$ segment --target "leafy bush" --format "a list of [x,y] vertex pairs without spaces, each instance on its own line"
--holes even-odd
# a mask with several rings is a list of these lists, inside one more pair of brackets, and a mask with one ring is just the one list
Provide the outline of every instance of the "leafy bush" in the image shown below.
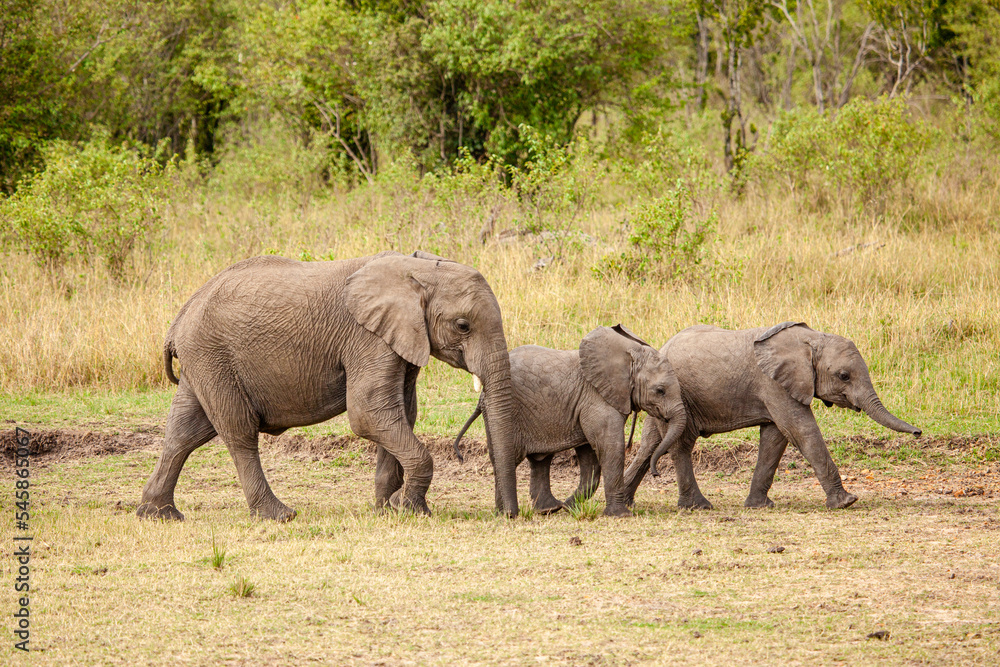
[[325,178],[349,182],[351,171],[345,166],[330,161],[330,152],[321,133],[313,133],[303,136],[279,119],[267,119],[246,128],[232,128],[226,135],[226,147],[221,152],[220,160],[211,174],[209,184],[216,191],[230,194],[243,201],[260,202],[285,198],[298,202],[307,200],[323,186]]
[[631,144],[629,153],[621,156],[620,167],[622,180],[644,197],[654,197],[661,196],[681,179],[696,198],[719,188],[722,183],[706,153],[702,142],[684,131],[661,125],[656,131],[644,132]]
[[24,251],[53,272],[58,273],[70,257],[77,257],[88,263],[95,257],[100,257],[113,279],[124,281],[132,265],[135,251],[147,246],[157,230],[162,227],[163,210],[174,170],[173,162],[163,167],[146,148],[111,144],[106,132],[97,131],[93,139],[79,146],[63,141],[52,142],[43,151],[45,168],[26,180],[14,195],[0,202],[0,233],[7,247]]
[[693,276],[702,265],[708,253],[708,246],[717,224],[715,213],[698,220],[693,214],[692,197],[687,187],[678,179],[674,188],[661,197],[639,205],[631,215],[627,250],[619,254],[606,256],[592,270],[601,277],[620,276],[634,282],[658,281],[665,282],[680,278]]
[[883,97],[873,101],[856,98],[835,113],[821,113],[810,107],[784,113],[775,124],[768,151],[755,158],[752,169],[758,183],[770,183],[776,176],[792,191],[806,195],[807,201],[822,202],[830,191],[842,204],[869,211],[880,212],[892,190],[905,186],[929,143],[930,132],[923,122],[911,117],[901,98],[888,99]]
[[450,168],[428,173],[421,182],[432,191],[434,205],[441,210],[447,222],[445,231],[460,238],[466,235],[460,233],[473,221],[483,221],[477,235],[479,243],[484,243],[493,233],[502,211],[507,208],[513,198],[510,190],[505,183],[507,172],[505,165],[492,155],[482,162],[477,161],[468,148],[460,148],[458,157]]
[[593,202],[596,196],[597,176],[589,145],[582,137],[569,144],[560,144],[549,135],[543,135],[526,124],[518,127],[527,147],[527,157],[522,167],[511,165],[507,167],[513,187],[517,193],[526,232],[538,235],[550,254],[557,257],[562,255],[564,247],[576,222]]

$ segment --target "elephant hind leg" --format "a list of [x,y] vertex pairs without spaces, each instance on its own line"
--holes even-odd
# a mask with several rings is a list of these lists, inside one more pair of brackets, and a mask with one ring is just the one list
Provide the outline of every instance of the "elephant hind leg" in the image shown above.
[[252,516],[283,522],[292,521],[297,513],[280,501],[273,493],[264,475],[259,455],[258,436],[256,429],[249,431],[242,429],[237,431],[221,428],[220,433],[235,463],[240,481]]
[[259,454],[259,421],[245,397],[234,389],[227,389],[224,393],[216,386],[214,397],[218,399],[216,405],[205,405],[206,411],[224,442],[236,466],[241,485],[252,516],[284,522],[295,518],[296,512],[280,501],[273,493],[264,475]]
[[580,472],[578,487],[570,497],[565,500],[566,507],[573,507],[579,502],[587,500],[594,494],[599,486],[602,472],[600,463],[593,447],[589,444],[577,447],[576,451]]
[[175,507],[174,492],[179,475],[189,455],[196,449],[216,436],[216,431],[198,400],[183,377],[172,403],[166,426],[163,450],[151,476],[143,489],[142,500],[136,514],[141,518],[183,520],[185,516]]
[[550,471],[553,454],[543,456],[528,456],[531,473],[529,493],[532,501],[534,510],[541,514],[552,514],[563,508],[563,504],[554,497],[551,491],[550,480]]

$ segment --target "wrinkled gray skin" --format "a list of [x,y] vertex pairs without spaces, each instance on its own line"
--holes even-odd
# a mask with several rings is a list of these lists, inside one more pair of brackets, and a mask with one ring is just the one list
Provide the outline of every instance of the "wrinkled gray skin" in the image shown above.
[[[530,496],[536,511],[550,513],[590,497],[598,487],[603,469],[606,499],[605,516],[631,516],[624,500],[623,477],[625,448],[624,425],[632,410],[643,410],[670,424],[665,434],[668,447],[684,432],[685,415],[678,382],[667,360],[654,349],[620,327],[600,327],[584,337],[579,350],[561,351],[532,345],[515,348],[510,354],[511,372],[521,438],[504,443],[488,434],[488,447],[495,471],[498,509],[514,515],[518,511],[513,469],[527,456],[531,466]],[[572,448],[577,451],[581,475],[579,487],[563,504],[553,496],[548,475],[554,453]],[[489,418],[491,407],[484,397],[455,440],[455,450],[461,460],[458,444],[466,430],[482,412]],[[651,442],[637,455],[649,458],[660,441]],[[517,450],[510,451],[508,442],[522,443]]]
[[[353,431],[377,444],[375,487],[376,506],[430,513],[424,498],[433,473],[432,457],[412,432],[418,409],[415,390],[418,373],[431,355],[481,377],[490,418],[486,424],[496,442],[512,448],[510,368],[498,301],[483,276],[469,267],[420,252],[410,256],[389,252],[369,257],[327,262],[301,262],[274,256],[256,257],[237,263],[212,278],[187,301],[167,332],[164,353],[167,376],[179,385],[167,421],[163,452],[143,491],[139,517],[183,519],[174,502],[174,488],[189,453],[219,434],[233,458],[252,515],[287,522],[297,514],[274,495],[260,467],[258,433],[278,434],[291,427],[315,424],[347,411]],[[174,356],[182,365],[179,383],[171,370]]]
[[[858,499],[844,489],[839,472],[829,453],[810,406],[814,396],[827,404],[862,411],[884,427],[920,436],[921,431],[888,412],[875,392],[867,367],[854,343],[840,336],[814,331],[802,323],[786,322],[773,327],[733,331],[702,325],[689,327],[671,338],[661,350],[675,368],[689,417],[684,435],[671,450],[679,489],[679,507],[711,509],[711,503],[701,494],[693,473],[691,453],[697,437],[760,425],[760,447],[746,506],[754,508],[773,507],[768,495],[777,467],[789,441],[800,450],[814,470],[826,494],[827,508],[847,508]],[[651,459],[634,458],[626,473],[626,499],[631,505],[638,484],[651,466],[655,473],[657,460],[669,449],[659,445]],[[645,450],[650,442],[660,442],[664,426],[655,419],[647,419],[641,444]]]

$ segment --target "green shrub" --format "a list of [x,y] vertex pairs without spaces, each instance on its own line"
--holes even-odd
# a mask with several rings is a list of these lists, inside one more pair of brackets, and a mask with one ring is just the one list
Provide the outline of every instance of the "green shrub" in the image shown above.
[[492,235],[503,211],[511,206],[514,196],[505,183],[507,173],[505,165],[497,158],[491,155],[482,162],[477,161],[467,148],[460,148],[458,157],[450,167],[426,174],[420,183],[431,191],[434,206],[441,212],[444,220],[439,231],[451,237],[453,243],[468,238],[470,232],[478,225],[477,236],[478,243],[484,243]]
[[593,270],[600,277],[620,276],[632,282],[660,281],[665,282],[695,275],[708,255],[709,245],[717,224],[715,213],[699,218],[693,214],[693,201],[688,187],[678,180],[673,188],[662,197],[640,204],[631,215],[627,249],[622,253],[605,256]]
[[252,124],[247,129],[233,128],[225,135],[225,148],[220,151],[221,159],[211,174],[209,184],[213,190],[256,205],[272,202],[288,200],[298,203],[307,200],[324,186],[326,180],[350,183],[353,172],[346,165],[331,161],[330,149],[321,133],[302,134],[280,120],[272,119]]
[[597,174],[589,144],[582,137],[569,144],[560,144],[549,135],[543,135],[527,125],[520,125],[519,131],[528,149],[528,155],[522,167],[511,165],[507,166],[512,186],[517,193],[524,231],[538,235],[547,252],[556,257],[562,256],[567,242],[571,240],[571,231],[585,211],[593,204],[597,190]]
[[923,122],[910,116],[903,98],[882,98],[872,101],[857,97],[836,112],[820,113],[810,106],[783,113],[774,126],[767,151],[753,158],[752,175],[758,183],[782,182],[792,192],[802,193],[807,201],[822,203],[832,194],[841,204],[870,212],[881,212],[888,197],[905,186],[912,176],[929,144],[930,131]]
[[146,247],[163,224],[163,212],[174,170],[172,161],[164,168],[146,148],[111,144],[106,132],[97,131],[93,139],[78,146],[64,141],[53,141],[43,151],[44,169],[26,180],[10,198],[0,201],[0,232],[7,247],[29,253],[42,265],[57,274],[72,256],[88,264],[95,258],[102,260],[112,278],[124,282],[133,266],[135,252]]
[[623,183],[636,191],[639,196],[644,198],[662,196],[675,185],[676,181],[682,180],[695,197],[709,195],[720,188],[723,182],[715,171],[702,143],[688,132],[667,126],[661,126],[654,132],[643,132],[640,137],[629,145],[629,150],[620,157],[619,166]]

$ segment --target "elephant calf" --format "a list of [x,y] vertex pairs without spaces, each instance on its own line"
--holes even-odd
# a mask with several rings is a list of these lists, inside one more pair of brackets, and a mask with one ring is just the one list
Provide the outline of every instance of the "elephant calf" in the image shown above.
[[[920,430],[889,413],[876,394],[865,362],[854,343],[840,336],[814,331],[803,323],[785,322],[772,327],[732,331],[705,325],[692,326],[676,334],[660,350],[674,367],[689,416],[686,431],[671,451],[679,489],[679,507],[711,509],[712,505],[700,492],[692,470],[691,453],[697,437],[760,425],[760,442],[758,456],[746,507],[773,507],[768,495],[777,467],[790,440],[802,453],[813,468],[825,492],[827,508],[847,508],[858,499],[844,489],[838,469],[830,455],[810,407],[814,396],[829,405],[863,411],[882,426],[920,436]],[[626,473],[626,501],[632,505],[636,488],[649,468],[656,474],[657,459],[667,451],[669,443],[659,444],[667,426],[655,418],[646,421],[642,439],[642,451],[656,450],[651,458],[635,457]]]
[[[686,418],[678,382],[667,359],[619,325],[595,329],[582,340],[579,350],[560,351],[532,345],[519,347],[510,352],[511,377],[520,437],[503,442],[492,437],[492,429],[488,429],[488,447],[495,474],[497,510],[518,513],[514,469],[526,456],[531,467],[530,495],[535,509],[542,513],[554,512],[565,506],[552,495],[549,483],[550,466],[554,453],[575,447],[582,475],[578,489],[564,504],[569,506],[594,494],[603,469],[606,499],[605,516],[628,516],[632,514],[624,502],[623,475],[625,449],[624,428],[628,414],[641,409],[667,423],[664,440],[668,446],[684,432]],[[488,418],[491,407],[482,400],[459,433],[453,446],[460,459],[459,442],[470,425],[484,410]],[[659,442],[646,441],[645,449],[637,455],[648,459]],[[507,442],[521,443],[516,451]]]

